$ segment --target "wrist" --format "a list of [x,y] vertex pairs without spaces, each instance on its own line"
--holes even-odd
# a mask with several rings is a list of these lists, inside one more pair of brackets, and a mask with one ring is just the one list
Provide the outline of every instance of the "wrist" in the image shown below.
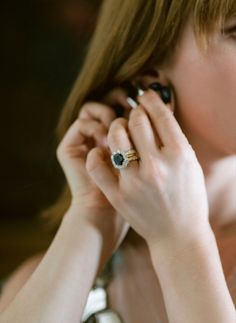
[[171,263],[186,253],[187,255],[191,252],[202,249],[202,250],[206,249],[211,248],[212,244],[216,244],[216,241],[214,233],[211,228],[209,223],[209,226],[204,227],[197,231],[192,232],[188,232],[185,234],[173,236],[169,238],[164,241],[152,241],[147,243],[148,245],[152,261],[160,263],[161,262]]
[[99,241],[99,243],[101,250],[101,267],[109,259],[112,254],[114,250],[115,243],[114,238],[114,224],[112,224],[112,221],[104,221],[104,209],[102,213],[102,211],[92,208],[84,207],[76,205],[71,205],[65,214],[63,220],[63,226],[69,227],[69,235],[74,235],[78,237],[85,234],[90,241],[95,240]]
[[104,220],[103,216],[104,216],[105,211],[103,210],[99,210],[96,208],[90,208],[86,206],[78,205],[71,204],[64,216],[63,221],[66,222],[71,223],[69,224],[76,227],[80,226],[93,229],[98,231],[98,233],[102,234],[104,230],[105,231],[107,224]]

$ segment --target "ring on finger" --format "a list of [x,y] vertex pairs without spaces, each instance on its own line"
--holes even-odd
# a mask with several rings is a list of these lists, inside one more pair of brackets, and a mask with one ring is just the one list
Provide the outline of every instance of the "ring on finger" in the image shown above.
[[111,156],[112,163],[115,168],[120,169],[126,168],[131,161],[140,160],[140,158],[136,150],[132,148],[128,149],[130,150],[125,151],[119,150],[119,149],[112,153]]

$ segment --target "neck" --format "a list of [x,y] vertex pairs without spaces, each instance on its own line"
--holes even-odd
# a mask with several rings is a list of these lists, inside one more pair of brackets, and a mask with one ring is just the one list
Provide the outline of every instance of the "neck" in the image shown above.
[[207,193],[208,195],[210,223],[216,227],[227,223],[231,216],[229,215],[233,210],[235,217],[236,222],[236,208],[235,199],[233,196],[233,189],[235,193],[236,175],[236,154],[232,155],[228,155],[210,142],[207,141],[206,138],[201,138],[199,134],[196,135],[183,125],[178,121],[183,131],[196,154],[198,160],[202,168],[204,174]]

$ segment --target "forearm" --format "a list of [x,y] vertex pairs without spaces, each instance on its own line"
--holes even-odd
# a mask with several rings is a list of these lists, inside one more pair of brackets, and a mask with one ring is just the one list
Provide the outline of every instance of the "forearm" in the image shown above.
[[177,242],[170,243],[166,249],[161,250],[156,247],[150,247],[150,251],[153,264],[156,273],[159,279],[163,294],[167,312],[170,323],[220,323],[224,322],[231,323],[236,323],[236,315],[235,308],[226,283],[220,258],[215,238],[213,233],[210,229],[209,235],[194,240],[188,245],[182,242],[182,246]]
[[[0,315],[0,322],[9,323],[15,322],[22,323],[41,323],[49,322],[51,323],[78,322],[82,315],[88,294],[93,284],[97,272],[102,268],[104,264],[101,260],[101,255],[103,252],[103,239],[98,230],[92,226],[80,222],[78,214],[67,213],[62,222],[53,241],[47,251],[44,257],[30,278],[8,306]],[[76,212],[70,210],[67,212]]]

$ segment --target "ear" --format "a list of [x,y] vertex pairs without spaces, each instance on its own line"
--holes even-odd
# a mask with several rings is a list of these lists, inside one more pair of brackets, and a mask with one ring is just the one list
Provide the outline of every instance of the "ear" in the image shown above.
[[156,68],[152,68],[144,71],[136,76],[131,80],[132,85],[136,87],[137,86],[139,86],[144,89],[152,88],[153,90],[157,89],[156,90],[160,95],[160,91],[158,91],[159,85],[158,87],[158,82],[163,88],[168,87],[171,94],[171,99],[170,103],[166,103],[174,113],[175,107],[175,99],[174,90],[171,84],[171,83],[165,75],[164,71],[158,70]]

